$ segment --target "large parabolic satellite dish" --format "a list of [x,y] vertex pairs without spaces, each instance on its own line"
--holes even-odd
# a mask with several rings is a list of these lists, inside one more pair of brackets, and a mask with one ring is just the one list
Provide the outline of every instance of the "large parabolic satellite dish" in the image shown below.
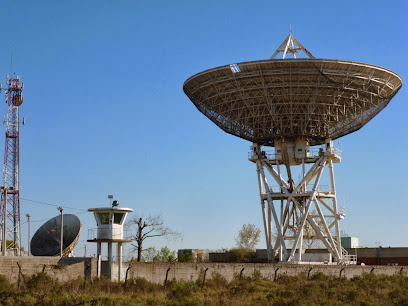
[[[37,230],[31,241],[31,253],[35,256],[55,256],[60,254],[61,223],[61,216],[56,216],[45,223]],[[77,243],[82,226],[78,217],[71,214],[65,214],[63,217],[63,256],[68,256],[73,250]]]
[[273,146],[276,139],[307,139],[310,145],[319,145],[329,138],[333,140],[358,130],[386,107],[402,85],[402,80],[397,74],[387,69],[369,64],[340,60],[304,58],[300,59],[275,59],[247,62],[213,68],[197,74],[185,81],[183,89],[185,93],[199,110],[224,131],[231,134],[261,145]]
[[[252,142],[249,160],[256,164],[258,182],[267,249],[268,262],[302,262],[304,240],[320,239],[336,263],[342,264],[356,263],[356,256],[342,248],[339,223],[346,215],[339,210],[336,197],[333,164],[341,161],[341,154],[333,145],[333,140],[358,130],[384,109],[402,86],[401,78],[390,70],[370,64],[343,60],[317,59],[290,33],[270,59],[226,65],[204,71],[194,75],[185,81],[183,90],[199,111],[226,132]],[[329,189],[324,189],[319,183],[325,169],[330,183]],[[298,182],[293,179],[291,166],[299,166],[300,175]],[[296,53],[304,51],[309,58],[296,58]],[[275,147],[272,152],[262,151],[262,145]],[[324,144],[318,151],[309,147]],[[287,53],[293,53],[293,59],[286,58]],[[281,165],[285,165],[287,176],[283,171]],[[282,59],[275,58],[282,51]]]

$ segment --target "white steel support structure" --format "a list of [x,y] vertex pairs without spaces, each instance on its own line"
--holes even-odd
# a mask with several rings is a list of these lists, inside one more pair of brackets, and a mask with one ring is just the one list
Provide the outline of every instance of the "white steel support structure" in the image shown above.
[[[268,261],[273,262],[276,256],[280,262],[285,263],[302,262],[303,240],[319,239],[331,254],[334,262],[342,264],[349,260],[346,252],[341,246],[339,220],[344,219],[344,214],[340,213],[337,205],[333,167],[333,163],[339,163],[341,159],[337,150],[333,148],[332,141],[326,140],[325,149],[321,148],[315,156],[308,154],[300,160],[289,156],[285,147],[283,151],[282,158],[278,158],[276,146],[274,154],[268,154],[261,150],[261,145],[253,143],[249,160],[256,164],[261,206],[267,250]],[[291,180],[291,165],[302,165],[302,175],[297,185]],[[328,169],[330,178],[330,188],[322,191],[319,184],[325,169]],[[288,179],[284,179],[281,172],[281,166],[286,166]],[[268,183],[267,176],[271,177],[274,182],[273,184]],[[310,170],[306,171],[305,164],[311,164]],[[272,187],[275,182],[278,187]]]

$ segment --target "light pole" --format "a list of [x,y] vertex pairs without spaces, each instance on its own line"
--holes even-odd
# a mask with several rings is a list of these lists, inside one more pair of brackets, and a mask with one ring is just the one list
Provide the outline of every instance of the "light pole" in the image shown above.
[[58,209],[61,213],[61,229],[60,233],[61,231],[60,244],[60,257],[64,256],[63,255],[63,209],[62,207],[58,207]]
[[26,216],[28,219],[28,256],[32,255],[31,254],[31,250],[30,245],[31,245],[30,240],[31,240],[30,227],[30,214],[26,214]]

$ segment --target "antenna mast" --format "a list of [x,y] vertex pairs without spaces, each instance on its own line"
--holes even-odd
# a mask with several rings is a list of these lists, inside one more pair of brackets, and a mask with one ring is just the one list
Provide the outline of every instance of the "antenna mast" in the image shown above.
[[315,58],[296,38],[292,35],[292,31],[290,26],[290,32],[286,39],[285,39],[279,47],[275,52],[270,59],[275,59],[277,55],[281,52],[283,52],[282,60],[283,58],[284,60],[287,54],[288,53],[292,53],[294,58],[296,58],[296,53],[300,51],[302,51],[307,54],[311,59]]
[[19,204],[19,118],[19,107],[23,101],[22,94],[23,86],[18,77],[7,78],[7,83],[8,87],[5,91],[6,101],[8,108],[6,123],[6,136],[4,157],[3,180],[0,189],[1,194],[0,217],[0,221],[2,225],[2,243],[1,247],[3,256],[7,255],[6,250],[14,251],[14,255],[21,255],[20,207]]

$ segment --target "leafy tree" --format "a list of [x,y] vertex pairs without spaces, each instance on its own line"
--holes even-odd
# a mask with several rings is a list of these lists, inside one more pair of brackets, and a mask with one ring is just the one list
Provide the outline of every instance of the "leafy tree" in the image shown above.
[[255,250],[255,248],[260,239],[260,229],[256,226],[252,224],[248,223],[243,225],[236,238],[235,239],[237,247],[241,249],[251,250]]
[[180,262],[192,262],[192,256],[190,252],[185,252],[179,251],[178,256],[178,257],[177,261]]
[[129,221],[130,226],[136,226],[136,236],[132,238],[136,243],[131,245],[134,247],[137,252],[137,260],[138,262],[142,261],[142,254],[144,250],[143,247],[143,243],[146,239],[156,237],[161,237],[172,238],[176,239],[182,236],[179,232],[175,231],[164,225],[163,219],[161,215],[150,215],[144,219],[141,217],[135,217]]
[[175,262],[177,259],[175,251],[172,251],[166,246],[158,250],[156,248],[152,247],[145,250],[142,260],[145,262]]

